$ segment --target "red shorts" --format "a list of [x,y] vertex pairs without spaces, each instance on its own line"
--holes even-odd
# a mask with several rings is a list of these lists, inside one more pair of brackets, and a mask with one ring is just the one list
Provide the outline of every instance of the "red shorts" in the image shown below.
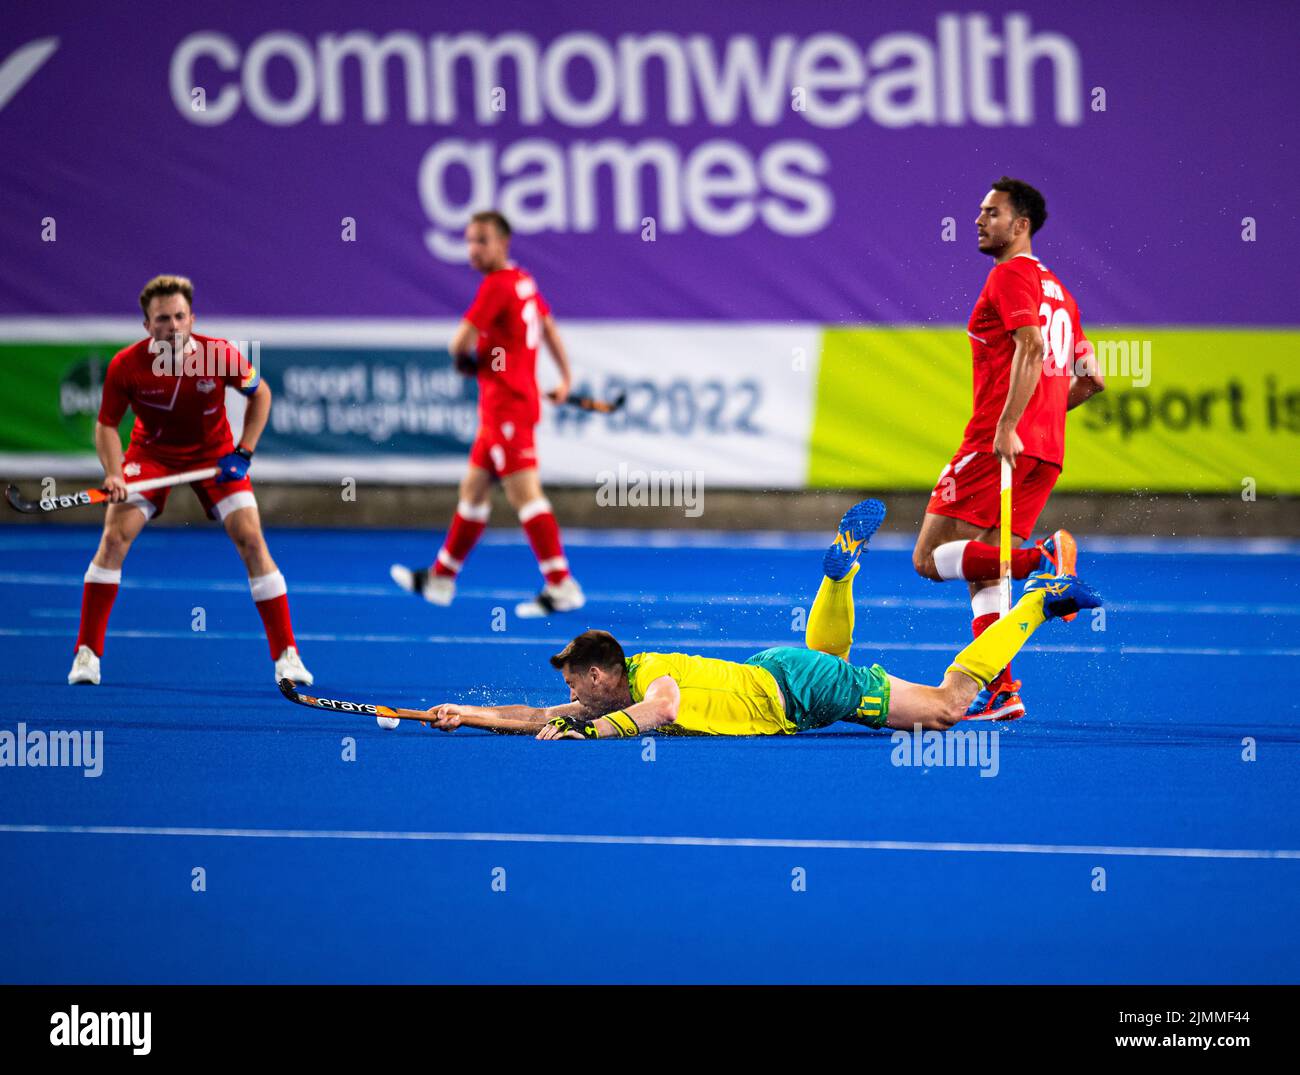
[[534,437],[534,425],[507,419],[496,422],[483,421],[470,451],[470,463],[488,471],[498,478],[538,466]]
[[[203,481],[190,483],[191,488],[210,518],[222,521],[231,513],[242,508],[257,506],[249,478],[218,484],[215,477]],[[126,482],[131,483],[213,465],[213,463],[197,463],[179,466],[159,462],[133,446],[127,450],[123,471]],[[173,486],[130,495],[126,502],[142,511],[149,520],[163,513],[170,491],[178,487]]]
[[[959,451],[940,474],[927,507],[927,512],[963,520],[983,529],[997,529],[1000,521],[1000,495],[1001,473],[999,458],[992,452],[964,452]],[[1012,473],[1012,533],[1022,540],[1029,538],[1061,472],[1061,466],[1023,454],[1018,457]]]

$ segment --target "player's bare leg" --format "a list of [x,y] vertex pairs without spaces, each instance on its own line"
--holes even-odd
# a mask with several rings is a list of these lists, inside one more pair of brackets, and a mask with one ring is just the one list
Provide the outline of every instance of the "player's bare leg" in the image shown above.
[[466,558],[485,530],[490,515],[492,486],[494,478],[490,471],[471,463],[460,483],[458,504],[446,537],[433,564],[426,568],[413,568],[400,564],[390,565],[390,576],[397,585],[408,592],[422,595],[430,603],[441,606],[449,606],[454,598],[456,579]]
[[912,730],[919,725],[922,730],[946,730],[964,719],[967,710],[979,690],[979,685],[967,675],[950,670],[939,687],[918,684],[890,675],[890,697],[888,727],[900,730]]
[[292,630],[285,580],[272,558],[264,538],[258,508],[254,505],[237,509],[225,517],[224,526],[247,570],[251,594],[262,619],[275,668],[276,683],[285,678],[299,685],[311,685],[314,678],[301,661]]
[[99,685],[101,679],[100,660],[103,654],[107,624],[120,584],[122,567],[132,544],[147,523],[149,515],[132,504],[116,503],[107,508],[101,541],[84,577],[82,610],[74,663],[68,675],[69,684]]
[[143,530],[149,517],[131,503],[110,504],[106,511],[105,522],[100,544],[91,562],[104,569],[120,571],[133,542]]
[[539,618],[555,612],[575,611],[585,606],[585,596],[580,586],[570,573],[567,559],[564,554],[559,528],[549,502],[545,497],[537,468],[531,467],[504,476],[502,482],[508,501],[517,514],[535,555],[546,584],[536,599],[516,605],[516,615],[525,618]]

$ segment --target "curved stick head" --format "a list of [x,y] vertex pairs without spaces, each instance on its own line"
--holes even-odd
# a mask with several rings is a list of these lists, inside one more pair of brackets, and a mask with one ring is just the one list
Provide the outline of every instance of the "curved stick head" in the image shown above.
[[29,512],[33,510],[32,505],[22,495],[19,489],[14,484],[7,484],[5,491],[5,498],[11,507],[15,510],[22,512]]

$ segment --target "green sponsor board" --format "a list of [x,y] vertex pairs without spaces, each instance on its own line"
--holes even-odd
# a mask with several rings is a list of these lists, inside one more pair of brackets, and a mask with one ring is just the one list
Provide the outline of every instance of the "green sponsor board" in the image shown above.
[[[1065,468],[1058,488],[1122,492],[1138,490],[1237,493],[1256,487],[1259,495],[1300,492],[1300,366],[1296,362],[1300,333],[1293,330],[1118,327],[1089,329],[1107,380],[1107,390],[1070,413],[1067,423]],[[969,342],[963,329],[946,328],[832,328],[824,332],[809,464],[809,485],[822,488],[930,489],[960,444],[972,397]]]
[[[0,397],[6,400],[6,419],[0,426],[0,452],[82,455],[93,452],[93,429],[97,418],[104,374],[113,355],[130,341],[96,343],[0,343]],[[133,416],[128,412],[121,425],[124,445],[130,432]]]

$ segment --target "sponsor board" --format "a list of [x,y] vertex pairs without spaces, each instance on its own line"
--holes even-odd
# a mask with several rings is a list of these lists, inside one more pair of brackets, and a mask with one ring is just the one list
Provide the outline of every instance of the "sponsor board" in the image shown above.
[[[574,371],[574,392],[627,399],[620,411],[604,415],[543,401],[538,443],[543,476],[550,483],[596,485],[620,468],[699,471],[711,487],[796,488],[804,481],[821,334],[817,326],[574,323],[561,327]],[[213,329],[260,343],[261,374],[275,396],[271,416],[258,450],[255,478],[297,481],[453,482],[461,476],[478,425],[475,382],[456,374],[448,352],[435,344],[451,336],[450,323],[390,325],[338,322],[286,325],[235,322]],[[65,341],[0,342],[0,384],[20,417],[0,434],[0,460],[14,477],[95,472],[91,436],[103,367],[119,347],[133,339],[122,325],[122,344],[93,349],[99,380],[86,380],[87,346]],[[241,425],[245,399],[228,391],[227,409],[237,436]],[[537,365],[543,392],[559,380],[545,353]],[[75,426],[68,427],[59,408],[75,395]],[[73,394],[64,387],[70,377],[77,382]]]
[[[1300,333],[1283,329],[1088,327],[1107,381],[1107,390],[1068,414],[1064,470],[1057,487],[1063,490],[1119,492],[1145,491],[1241,493],[1248,479],[1261,496],[1300,492],[1300,470],[1293,465],[1300,445],[1300,375],[1294,363]],[[926,328],[828,328],[824,337],[816,414],[810,442],[808,485],[821,488],[930,489],[959,446],[971,406],[970,348],[964,329]]]
[[[780,488],[929,489],[959,444],[971,403],[970,349],[964,329],[924,327],[832,328],[711,323],[574,322],[562,327],[574,372],[574,390],[604,398],[626,395],[625,407],[610,415],[543,403],[537,443],[545,481],[599,487],[620,475],[697,474],[708,488]],[[1292,464],[1300,438],[1300,383],[1293,361],[1300,333],[1283,329],[1102,327],[1088,329],[1107,378],[1107,390],[1069,414],[1062,488],[1070,490],[1240,493],[1249,478],[1260,495],[1300,492],[1300,474]],[[260,339],[263,374],[275,395],[272,416],[257,456],[255,478],[292,481],[454,482],[461,476],[478,423],[475,384],[457,375],[440,341],[451,335],[451,322],[241,322],[213,327],[239,339]],[[0,466],[13,478],[97,473],[90,439],[104,367],[117,348],[133,339],[128,326],[100,325],[85,337],[118,343],[4,339],[0,324],[0,389],[8,402],[7,421],[0,426]],[[543,392],[558,380],[552,363],[542,354],[537,375]],[[244,398],[228,391],[227,408],[238,433]]]

